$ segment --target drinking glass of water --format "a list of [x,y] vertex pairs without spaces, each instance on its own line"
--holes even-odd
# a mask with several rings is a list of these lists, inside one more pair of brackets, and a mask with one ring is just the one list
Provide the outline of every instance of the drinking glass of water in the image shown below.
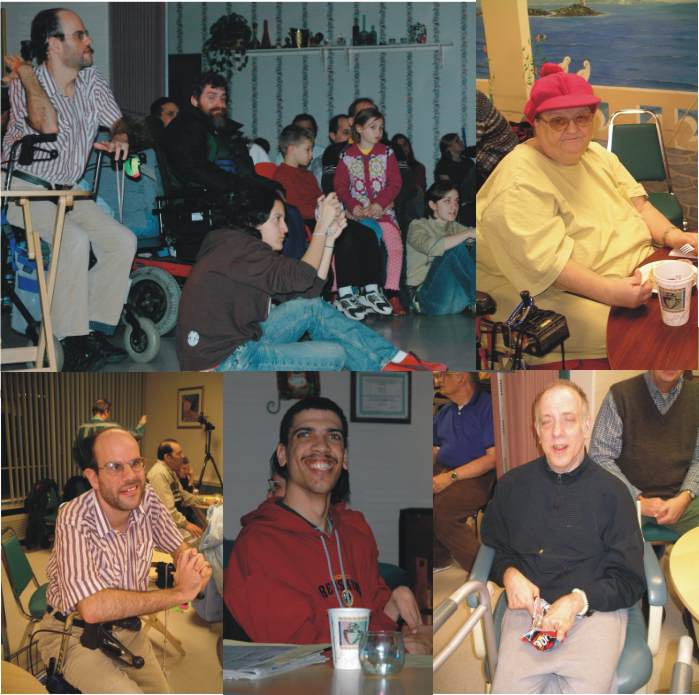
[[395,674],[401,671],[405,662],[405,648],[401,632],[387,631],[370,631],[363,634],[359,644],[359,658],[362,669],[369,674],[384,676]]

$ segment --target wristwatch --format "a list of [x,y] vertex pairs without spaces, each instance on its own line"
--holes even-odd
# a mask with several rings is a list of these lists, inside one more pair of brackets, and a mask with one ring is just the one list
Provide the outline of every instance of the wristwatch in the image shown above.
[[690,501],[692,501],[696,499],[696,494],[692,491],[688,489],[684,489],[680,491],[682,492],[686,492],[690,497]]
[[453,481],[457,481],[458,479],[457,473],[455,471],[451,471],[450,476],[451,480]]

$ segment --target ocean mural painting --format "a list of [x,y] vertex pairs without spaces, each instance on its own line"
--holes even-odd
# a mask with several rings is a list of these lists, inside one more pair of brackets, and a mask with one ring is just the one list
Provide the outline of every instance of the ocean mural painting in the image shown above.
[[[589,60],[591,67],[590,81],[594,84],[659,89],[697,91],[697,0],[682,2],[665,2],[661,0],[620,0],[616,2],[585,2],[586,6],[599,14],[591,16],[567,17],[529,16],[534,61],[537,68],[545,61],[561,62],[565,56],[571,57],[570,71],[577,71],[583,68],[583,60]],[[488,66],[484,43],[483,24],[479,13],[477,25],[477,78],[488,79]],[[529,0],[528,7],[551,11],[569,5],[565,0]]]

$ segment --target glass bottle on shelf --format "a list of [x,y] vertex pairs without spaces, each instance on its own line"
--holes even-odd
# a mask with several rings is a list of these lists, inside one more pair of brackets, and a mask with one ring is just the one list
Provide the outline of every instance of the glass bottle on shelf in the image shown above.
[[371,26],[371,30],[369,33],[369,39],[367,43],[374,46],[377,45],[377,35],[374,24]]
[[359,39],[360,31],[358,21],[356,19],[352,27],[352,45],[355,46],[359,45]]
[[261,49],[271,49],[272,45],[269,33],[268,22],[266,18],[263,23],[263,34],[261,44]]
[[359,45],[368,45],[369,35],[366,29],[366,15],[362,15],[362,29],[359,34]]
[[253,22],[252,27],[252,38],[250,42],[249,49],[254,50],[260,49],[261,44],[257,37],[257,30],[258,24]]

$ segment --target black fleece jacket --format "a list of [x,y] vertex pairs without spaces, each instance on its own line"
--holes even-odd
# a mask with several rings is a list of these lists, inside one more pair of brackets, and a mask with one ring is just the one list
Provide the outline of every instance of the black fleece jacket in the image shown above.
[[645,590],[643,563],[643,542],[633,501],[622,483],[586,456],[580,466],[570,473],[558,474],[552,471],[543,457],[509,471],[497,484],[495,495],[488,507],[482,526],[482,541],[496,550],[490,578],[502,586],[504,571],[512,565],[538,587],[542,597],[550,603],[577,587],[585,591],[591,610],[610,611],[631,606],[637,602]]

